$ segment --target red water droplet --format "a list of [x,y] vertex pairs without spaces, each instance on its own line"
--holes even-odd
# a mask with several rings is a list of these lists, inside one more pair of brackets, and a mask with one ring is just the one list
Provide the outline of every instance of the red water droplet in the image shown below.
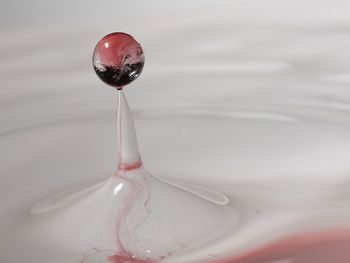
[[107,35],[98,42],[94,50],[93,57],[93,66],[96,73],[101,80],[107,84],[122,90],[123,86],[128,84],[138,77],[142,71],[144,64],[144,54],[141,46],[133,37],[128,34],[120,32],[116,32]]

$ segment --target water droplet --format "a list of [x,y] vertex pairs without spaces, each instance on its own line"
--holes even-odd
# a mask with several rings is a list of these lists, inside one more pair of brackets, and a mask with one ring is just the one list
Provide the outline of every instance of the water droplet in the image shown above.
[[120,32],[116,32],[107,35],[98,42],[94,50],[92,59],[94,70],[100,79],[107,84],[119,89],[136,79],[142,71],[144,64],[144,54],[141,46],[133,37],[128,34]]

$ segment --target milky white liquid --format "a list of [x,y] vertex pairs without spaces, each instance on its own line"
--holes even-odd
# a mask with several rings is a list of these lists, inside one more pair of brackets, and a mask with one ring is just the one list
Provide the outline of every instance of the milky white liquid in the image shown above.
[[[229,199],[229,206],[237,215],[237,219],[233,218],[225,223],[233,225],[231,231],[214,240],[211,244],[168,258],[169,262],[180,260],[191,262],[201,260],[210,260],[213,253],[218,260],[228,255],[239,254],[257,247],[298,234],[337,230],[347,228],[347,190],[346,186],[332,183],[335,177],[341,177],[346,167],[346,154],[348,150],[349,137],[348,126],[340,122],[314,119],[307,122],[292,115],[278,116],[227,116],[218,112],[206,113],[189,112],[182,115],[169,113],[165,116],[155,116],[151,113],[138,116],[137,129],[146,131],[139,140],[141,147],[153,149],[149,159],[144,161],[152,166],[160,166],[155,171],[156,176],[180,174],[184,183],[189,175],[206,178],[218,176],[237,177],[234,184],[223,184],[221,180],[200,181],[196,184],[217,191],[210,197],[205,190],[201,193],[198,188],[183,184],[185,188],[205,197],[225,203],[225,198],[215,193],[224,193]],[[37,181],[32,184],[33,190],[32,194],[26,193],[27,201],[20,207],[9,209],[3,230],[7,237],[3,242],[5,249],[2,254],[8,260],[16,259],[30,262],[46,256],[54,262],[78,262],[74,251],[69,251],[70,243],[76,243],[76,240],[59,239],[66,238],[64,233],[59,234],[60,228],[54,236],[56,240],[33,240],[30,233],[43,230],[41,223],[29,214],[27,205],[34,204],[39,192],[60,192],[60,187],[50,187],[51,183]],[[49,134],[59,130],[65,134],[78,134],[83,131],[93,132],[99,129],[113,129],[113,124],[103,118],[97,121],[73,122],[32,129],[25,133],[19,132],[7,137],[6,143],[25,139],[29,135],[33,138],[31,142],[36,144],[36,138],[43,138],[43,133]],[[38,152],[36,157],[45,162],[47,169],[55,162],[51,154],[61,154],[57,152]],[[78,183],[83,185],[89,182],[82,171],[73,175],[82,181]],[[90,171],[92,179],[99,180],[96,174],[105,168],[94,165],[95,171]],[[35,220],[36,230],[25,228],[27,220]],[[166,197],[164,192],[164,204],[170,203],[170,212],[175,206]],[[166,156],[162,155],[170,145],[168,141],[172,142],[172,150]],[[77,136],[74,141],[79,145],[84,138]],[[156,136],[153,130],[162,130],[162,136]],[[79,225],[87,222],[79,218],[76,223]],[[38,245],[44,249],[33,253]],[[24,253],[15,253],[19,248]],[[313,254],[323,251],[316,249]],[[306,262],[304,258],[297,262]],[[74,217],[66,220],[74,221]],[[28,246],[29,240],[33,247]],[[86,196],[92,194],[87,191]]]
[[[190,188],[188,184],[204,187],[229,198],[229,206],[237,215],[231,231],[214,243],[168,258],[168,262],[242,262],[246,263],[347,262],[348,233],[349,171],[350,134],[349,129],[349,45],[347,4],[338,2],[331,5],[325,1],[309,1],[305,3],[269,1],[269,4],[253,1],[249,7],[244,3],[228,3],[215,9],[219,13],[197,11],[197,5],[183,18],[181,9],[165,15],[144,11],[139,23],[128,13],[129,19],[113,18],[102,25],[83,23],[79,25],[49,25],[45,23],[28,28],[20,27],[4,28],[1,55],[0,149],[1,153],[0,260],[6,262],[24,261],[37,263],[36,258],[47,258],[46,262],[79,262],[82,255],[76,256],[76,251],[70,249],[70,240],[59,237],[32,241],[32,235],[24,234],[35,230],[22,227],[31,219],[30,208],[44,198],[72,189],[104,182],[114,173],[116,157],[115,97],[113,91],[107,88],[103,89],[91,70],[90,59],[92,47],[102,34],[102,28],[130,31],[143,44],[148,60],[143,75],[127,93],[135,119],[140,149],[145,167],[155,176]],[[35,248],[38,243],[51,249],[35,251],[26,246],[30,242]],[[217,199],[220,204],[224,199],[214,195],[208,199]]]

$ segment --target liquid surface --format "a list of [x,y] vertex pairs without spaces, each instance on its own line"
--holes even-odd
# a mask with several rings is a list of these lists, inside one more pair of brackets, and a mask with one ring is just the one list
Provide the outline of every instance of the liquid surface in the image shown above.
[[[235,228],[237,221],[236,213],[233,208],[228,206],[229,201],[226,196],[203,188],[178,186],[156,178],[147,172],[143,166],[141,156],[139,152],[133,118],[123,91],[119,89],[116,93],[117,103],[117,119],[116,130],[117,144],[116,169],[114,174],[105,182],[49,197],[38,203],[30,209],[30,215],[22,224],[17,226],[21,229],[19,237],[13,236],[13,241],[9,243],[14,247],[22,235],[31,239],[30,244],[23,243],[22,247],[30,247],[30,253],[39,255],[42,250],[55,252],[57,245],[51,244],[41,245],[39,241],[60,237],[60,240],[69,240],[69,247],[76,257],[81,256],[81,263],[106,262],[158,262],[193,249],[201,247],[217,241]],[[41,256],[34,259],[38,262],[45,262],[49,258]],[[25,260],[20,255],[15,259],[19,261]],[[61,251],[62,255],[69,252]],[[68,244],[63,244],[59,247],[64,247]]]
[[[349,68],[348,4],[339,0],[331,4],[325,1],[271,1],[265,2],[251,1],[249,7],[245,1],[232,3],[221,1],[209,7],[181,3],[165,12],[152,3],[145,9],[121,16],[104,19],[97,6],[93,16],[103,20],[97,22],[85,17],[85,12],[74,12],[82,23],[76,24],[66,7],[75,5],[64,1],[56,13],[43,12],[40,25],[13,24],[2,28],[1,57],[0,126],[1,176],[0,234],[1,261],[14,262],[20,256],[30,263],[38,256],[22,245],[31,241],[20,226],[28,220],[30,208],[45,197],[87,184],[97,188],[96,183],[106,180],[115,170],[115,98],[111,89],[103,88],[91,71],[90,54],[103,29],[130,31],[141,42],[150,60],[142,76],[127,93],[134,113],[143,161],[149,171],[161,179],[172,180],[188,189],[198,186],[223,194],[237,213],[236,227],[218,242],[168,259],[168,262],[202,262],[277,263],[314,262],[337,263],[348,262],[349,182]],[[40,256],[50,258],[46,263],[74,263],[79,261],[70,250],[70,240],[58,236],[40,241],[43,245],[54,246],[55,251],[41,250]],[[25,12],[24,16],[10,18],[18,23],[32,12]],[[225,198],[213,194],[218,203],[225,203]],[[63,14],[67,15],[67,23],[60,21]],[[130,10],[126,3],[123,10]],[[0,12],[12,9],[2,8]],[[324,253],[330,250],[338,253]]]

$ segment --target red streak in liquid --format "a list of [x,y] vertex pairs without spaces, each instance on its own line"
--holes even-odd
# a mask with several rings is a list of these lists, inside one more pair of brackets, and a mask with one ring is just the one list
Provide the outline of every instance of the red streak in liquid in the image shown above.
[[341,229],[337,230],[327,231],[316,233],[300,234],[292,236],[246,252],[237,256],[233,256],[221,259],[206,261],[206,263],[286,263],[350,263],[350,229]]
[[110,263],[156,263],[156,261],[150,260],[146,260],[130,258],[130,256],[122,256],[116,255],[107,258]]
[[142,162],[140,159],[131,163],[121,163],[123,162],[118,163],[118,170],[121,171],[128,171],[140,168],[142,166]]

